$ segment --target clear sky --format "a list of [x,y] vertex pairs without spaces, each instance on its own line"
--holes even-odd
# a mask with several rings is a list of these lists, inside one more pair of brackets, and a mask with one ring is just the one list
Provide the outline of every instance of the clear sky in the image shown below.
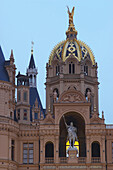
[[99,87],[99,110],[100,116],[103,109],[104,110],[106,121],[106,123],[113,123],[113,74],[113,50],[113,0],[0,0],[0,44],[6,59],[9,59],[11,49],[15,50],[14,51],[15,63],[17,68],[17,72],[25,73],[29,63],[31,52],[31,41],[34,41],[34,56],[36,64],[38,68],[38,78],[37,85],[40,96],[44,107],[45,107],[45,88],[44,84],[45,82],[46,70],[45,68],[49,58],[51,51],[56,44],[61,41],[66,39],[65,33],[68,27],[68,17],[67,10],[66,6],[68,5],[71,10],[74,5],[75,7],[74,23],[78,33],[78,38],[86,43],[92,50],[94,54],[96,62],[98,63],[98,75],[100,84]]

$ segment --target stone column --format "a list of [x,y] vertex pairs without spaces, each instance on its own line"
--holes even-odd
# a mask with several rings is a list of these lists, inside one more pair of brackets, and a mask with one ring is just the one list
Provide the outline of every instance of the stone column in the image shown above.
[[40,139],[40,163],[44,163],[45,162],[44,157],[44,145],[43,136],[41,136]]
[[87,144],[86,149],[87,147],[86,151],[87,159],[87,163],[91,162],[90,157],[91,154],[89,153],[91,152],[90,145],[90,137],[88,135],[86,138],[86,146]]
[[55,139],[55,146],[56,146],[54,151],[54,155],[55,161],[57,164],[59,161],[59,136],[56,136]]

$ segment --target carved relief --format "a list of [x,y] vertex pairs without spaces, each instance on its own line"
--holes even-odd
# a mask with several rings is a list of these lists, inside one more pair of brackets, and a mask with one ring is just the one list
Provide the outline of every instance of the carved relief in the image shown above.
[[83,97],[82,93],[76,90],[68,90],[62,94],[59,99],[58,102],[67,102],[65,103],[70,102],[68,103],[73,102],[86,102],[86,100],[84,96]]

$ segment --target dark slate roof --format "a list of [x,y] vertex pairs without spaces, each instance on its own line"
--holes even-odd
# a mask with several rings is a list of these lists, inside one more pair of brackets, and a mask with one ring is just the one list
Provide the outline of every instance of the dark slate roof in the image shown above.
[[31,57],[29,65],[29,69],[31,68],[33,68],[31,69],[36,68],[35,66],[35,63],[34,58],[32,53],[31,56]]
[[32,122],[32,108],[35,103],[37,97],[38,104],[38,108],[39,106],[41,110],[40,115],[42,111],[44,118],[45,116],[45,109],[43,109],[43,107],[38,93],[37,88],[33,87],[30,87],[30,119]]
[[7,81],[9,82],[9,77],[7,72],[5,68],[5,59],[0,45],[0,80]]

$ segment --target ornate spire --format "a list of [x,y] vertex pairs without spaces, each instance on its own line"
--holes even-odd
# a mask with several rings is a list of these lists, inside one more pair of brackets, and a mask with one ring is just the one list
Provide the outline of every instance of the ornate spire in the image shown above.
[[67,9],[68,7],[69,21],[69,26],[67,31],[66,32],[67,38],[72,39],[76,38],[77,34],[77,32],[74,26],[73,20],[74,12],[75,7],[74,6],[71,12],[70,11],[68,6]]

